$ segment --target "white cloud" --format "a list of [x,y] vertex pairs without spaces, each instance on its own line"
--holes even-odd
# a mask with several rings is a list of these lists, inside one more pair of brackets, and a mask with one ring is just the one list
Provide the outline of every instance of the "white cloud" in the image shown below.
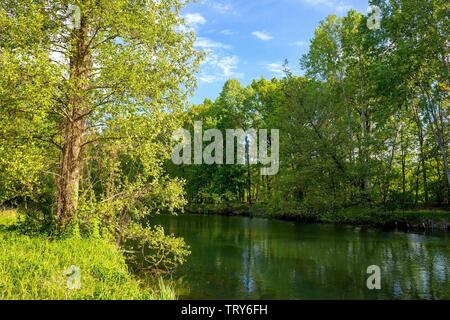
[[207,83],[213,83],[219,81],[215,75],[209,74],[203,74],[203,73],[199,76],[199,80],[202,82]]
[[189,13],[184,16],[184,20],[185,19],[187,25],[193,28],[197,27],[198,25],[202,25],[206,24],[207,21],[206,20],[201,14],[197,13]]
[[310,6],[321,9],[326,8],[327,10],[331,10],[333,12],[343,14],[341,13],[345,13],[354,7],[351,5],[347,3],[343,0],[298,0],[301,2]]
[[305,41],[298,41],[291,43],[296,46],[300,46],[301,47],[310,45],[309,44],[309,42]]
[[234,70],[236,69],[239,62],[239,58],[237,56],[233,55],[234,56],[227,56],[222,58],[218,61],[217,65],[223,72],[224,76],[228,78],[229,77],[235,76],[236,74]]
[[210,7],[215,10],[222,14],[229,13],[233,11],[233,7],[232,6],[228,4],[224,4],[219,2],[214,1],[210,1]]
[[266,41],[272,40],[274,38],[269,34],[268,33],[261,31],[255,31],[251,33],[253,34],[252,35],[259,39],[259,40]]
[[223,35],[230,36],[231,36],[235,33],[231,31],[232,30],[226,29],[219,32],[219,33]]
[[210,83],[228,80],[228,79],[233,78],[243,78],[244,74],[236,71],[238,67],[240,59],[235,55],[228,55],[218,54],[210,51],[205,60],[202,64],[202,71],[199,77],[200,81],[207,83]]
[[213,0],[201,0],[200,3],[207,6],[209,8],[221,14],[226,14],[235,13],[235,11],[232,5],[230,4],[217,1]]
[[205,58],[201,65],[201,72],[199,76],[199,79],[201,82],[210,83],[228,80],[228,79],[233,78],[243,78],[244,74],[237,71],[239,64],[240,60],[238,56],[229,53],[222,47],[214,47],[212,48],[205,48],[206,57]]
[[275,75],[277,76],[281,76],[284,75],[284,71],[285,67],[281,64],[277,63],[268,63],[270,64],[266,64],[266,68]]
[[205,54],[205,58],[201,65],[201,71],[199,77],[199,81],[206,83],[210,83],[228,80],[231,78],[243,78],[244,74],[237,72],[239,65],[239,57],[233,54],[229,53],[229,51],[232,47],[226,44],[204,37],[198,37],[195,43],[195,47],[202,50]]
[[203,49],[229,49],[232,48],[228,45],[224,44],[220,42],[217,42],[208,38],[198,37],[195,42],[195,46],[198,48]]

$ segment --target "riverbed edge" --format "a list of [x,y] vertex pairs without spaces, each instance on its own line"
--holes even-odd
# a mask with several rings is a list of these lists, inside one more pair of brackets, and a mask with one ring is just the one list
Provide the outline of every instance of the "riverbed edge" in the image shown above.
[[389,211],[378,208],[367,208],[355,207],[339,209],[333,212],[316,212],[306,211],[298,209],[276,210],[267,206],[259,204],[252,205],[246,204],[223,204],[221,205],[215,205],[189,206],[185,207],[184,212],[189,214],[204,215],[237,216],[255,218],[261,218],[317,224],[331,224],[373,227],[391,230],[414,231],[450,231],[450,211],[440,210],[395,210]]

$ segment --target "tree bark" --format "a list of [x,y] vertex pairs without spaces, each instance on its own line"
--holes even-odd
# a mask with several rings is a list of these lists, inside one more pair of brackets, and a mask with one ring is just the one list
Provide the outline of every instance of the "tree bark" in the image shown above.
[[77,208],[80,177],[81,165],[81,150],[83,127],[82,123],[79,121],[72,123],[68,120],[65,125],[64,134],[64,139],[63,152],[60,165],[60,171],[58,184],[57,207],[57,225],[62,228],[71,221]]
[[57,184],[56,221],[59,230],[64,229],[72,220],[75,216],[78,204],[78,196],[81,176],[83,139],[86,131],[85,114],[86,116],[88,106],[86,97],[87,85],[87,80],[89,76],[91,67],[91,60],[89,52],[88,43],[89,29],[87,23],[86,18],[82,16],[80,28],[72,31],[71,42],[72,48],[70,56],[70,77],[68,89],[68,102],[66,116],[62,122],[63,140],[63,145]]

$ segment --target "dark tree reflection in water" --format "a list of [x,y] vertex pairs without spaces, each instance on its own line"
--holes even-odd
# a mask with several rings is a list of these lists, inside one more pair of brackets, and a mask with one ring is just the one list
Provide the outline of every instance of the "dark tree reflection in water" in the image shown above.
[[[191,247],[192,254],[185,265],[176,274],[188,289],[180,294],[182,299],[439,299],[450,298],[450,235],[443,233],[417,234],[356,227],[325,225],[312,225],[272,220],[211,216],[183,216],[158,216],[151,222],[163,225],[168,232],[184,237]],[[367,267],[377,264],[382,269],[381,290],[372,292],[366,287]]]

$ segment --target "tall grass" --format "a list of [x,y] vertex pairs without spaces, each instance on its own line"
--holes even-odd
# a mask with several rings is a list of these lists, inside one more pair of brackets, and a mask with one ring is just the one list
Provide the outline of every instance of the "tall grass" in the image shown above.
[[[79,239],[51,240],[43,236],[29,236],[20,234],[7,227],[14,224],[14,212],[0,213],[0,300],[65,300],[69,299],[110,300],[176,299],[172,286],[159,280],[155,288],[145,286],[129,272],[123,255],[114,245],[103,240],[93,239]],[[67,286],[68,277],[65,273],[70,266],[78,266],[81,271],[80,279],[81,285],[79,290],[72,290]]]

